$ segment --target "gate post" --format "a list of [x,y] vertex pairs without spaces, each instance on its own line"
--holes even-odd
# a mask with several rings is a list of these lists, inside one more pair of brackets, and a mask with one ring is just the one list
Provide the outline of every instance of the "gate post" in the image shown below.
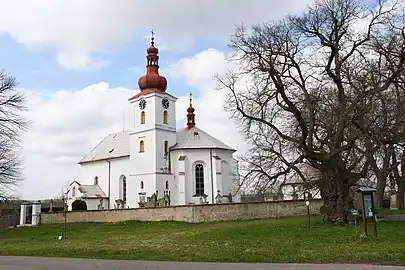
[[37,202],[35,202],[32,206],[32,216],[31,225],[35,226],[39,225],[40,221],[41,207],[41,202],[39,201]]
[[20,225],[25,225],[26,223],[26,218],[28,205],[27,203],[23,203],[21,204],[20,213]]

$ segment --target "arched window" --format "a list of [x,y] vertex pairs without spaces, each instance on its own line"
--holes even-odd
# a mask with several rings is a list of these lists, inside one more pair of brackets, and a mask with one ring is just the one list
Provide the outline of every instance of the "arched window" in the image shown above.
[[94,185],[98,185],[99,184],[98,177],[99,176],[95,176],[94,179]]
[[168,115],[167,111],[164,111],[163,114],[163,122],[164,124],[168,124]]
[[143,110],[141,113],[141,124],[145,124],[145,113]]
[[73,187],[72,190],[72,197],[75,197],[76,195],[76,187]]
[[142,180],[140,184],[140,189],[143,190],[144,188],[144,183]]
[[139,152],[144,152],[144,142],[145,141],[141,140],[139,146]]
[[126,194],[127,196],[126,191],[127,182],[126,184],[126,178],[124,175],[123,184],[123,201],[126,202]]
[[127,192],[127,186],[126,177],[125,175],[121,175],[119,180],[120,186],[120,199],[124,201],[125,203],[127,195],[127,194],[126,190]]
[[167,181],[166,180],[165,185],[166,190],[170,189],[169,188],[169,182]]
[[164,154],[167,155],[168,151],[168,141],[165,141],[164,144]]
[[195,167],[195,180],[196,186],[195,184],[196,190],[196,195],[203,195],[204,193],[204,166],[201,164],[197,164]]

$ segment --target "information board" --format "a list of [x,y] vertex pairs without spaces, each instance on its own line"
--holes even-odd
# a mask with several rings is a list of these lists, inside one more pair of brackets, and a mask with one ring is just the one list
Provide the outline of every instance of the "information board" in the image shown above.
[[372,197],[371,194],[364,194],[363,197],[364,195],[364,199],[365,213],[366,217],[373,217],[372,201]]

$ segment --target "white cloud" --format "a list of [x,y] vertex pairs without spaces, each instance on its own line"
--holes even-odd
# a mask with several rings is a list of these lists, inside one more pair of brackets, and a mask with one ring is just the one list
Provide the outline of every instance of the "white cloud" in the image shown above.
[[145,33],[152,28],[157,32],[157,43],[167,49],[183,50],[189,48],[198,39],[220,39],[226,43],[235,25],[243,22],[247,24],[257,23],[278,18],[289,12],[300,10],[305,7],[312,0],[256,0],[252,1],[236,0],[224,0],[220,1],[210,0],[199,1],[179,0],[170,1],[156,0],[152,5],[149,1],[137,0],[106,1],[92,0],[75,1],[57,0],[12,0],[0,0],[0,34],[4,33],[9,35],[18,42],[30,47],[49,47],[57,50],[57,62],[68,69],[91,69],[104,67],[109,62],[104,59],[93,59],[92,53],[103,52],[115,46],[138,39],[146,39]]
[[88,70],[101,69],[108,66],[110,64],[109,61],[100,59],[92,59],[89,55],[88,53],[82,52],[74,53],[62,52],[58,54],[57,58],[57,62],[62,66],[69,69],[78,70]]
[[77,172],[78,167],[77,162],[92,148],[109,133],[116,132],[123,129],[123,113],[127,116],[131,108],[128,99],[138,91],[118,87],[114,88],[110,87],[108,83],[102,82],[79,90],[62,90],[52,93],[37,91],[26,91],[28,99],[28,110],[25,114],[31,122],[30,131],[24,135],[25,175],[26,179],[18,189],[18,195],[28,198],[40,198],[56,196],[63,186],[72,181]]
[[[138,91],[120,87],[112,88],[107,82],[101,82],[79,90],[60,90],[54,93],[33,90],[27,91],[29,111],[25,114],[32,122],[31,130],[24,137],[25,173],[27,179],[22,184],[17,195],[21,195],[25,198],[40,198],[56,196],[63,186],[70,182],[77,173],[79,167],[76,163],[106,135],[123,129],[123,114],[125,121],[125,129],[129,128],[132,111],[128,99]],[[226,62],[226,57],[224,53],[213,49],[209,49],[189,58],[182,59],[175,63],[171,64],[166,73],[162,70],[162,74],[167,75],[169,80],[181,80],[187,82],[195,95],[193,102],[195,108],[197,126],[241,152],[247,150],[247,145],[237,132],[234,123],[228,119],[228,115],[223,109],[225,93],[214,89],[216,82],[212,79],[215,73],[225,71],[229,66]],[[189,101],[189,96],[180,96],[176,104],[177,120],[180,127],[186,126],[186,111]]]
[[[209,49],[199,53],[192,57],[182,59],[170,66],[168,74],[173,79],[179,79],[183,80],[192,87],[198,91],[198,97],[193,99],[193,106],[196,110],[196,124],[201,128],[217,138],[238,150],[237,155],[245,152],[248,148],[248,146],[243,138],[237,131],[235,122],[229,117],[229,113],[225,111],[223,107],[228,93],[224,91],[215,90],[216,82],[213,77],[218,73],[220,74],[232,68],[232,67],[227,61],[227,55],[220,51],[213,49]],[[189,97],[184,97],[180,100],[177,112],[177,119],[185,122],[186,115],[185,111],[188,106]]]

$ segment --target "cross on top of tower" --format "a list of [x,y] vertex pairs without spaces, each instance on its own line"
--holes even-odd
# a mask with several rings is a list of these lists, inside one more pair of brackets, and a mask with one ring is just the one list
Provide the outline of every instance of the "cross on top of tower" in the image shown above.
[[151,29],[151,44],[153,47],[154,43],[154,39],[155,31],[154,33],[153,29]]
[[192,93],[190,93],[190,104],[188,109],[187,110],[187,127],[190,128],[194,127],[195,125],[195,116],[194,112],[195,110],[192,105]]

